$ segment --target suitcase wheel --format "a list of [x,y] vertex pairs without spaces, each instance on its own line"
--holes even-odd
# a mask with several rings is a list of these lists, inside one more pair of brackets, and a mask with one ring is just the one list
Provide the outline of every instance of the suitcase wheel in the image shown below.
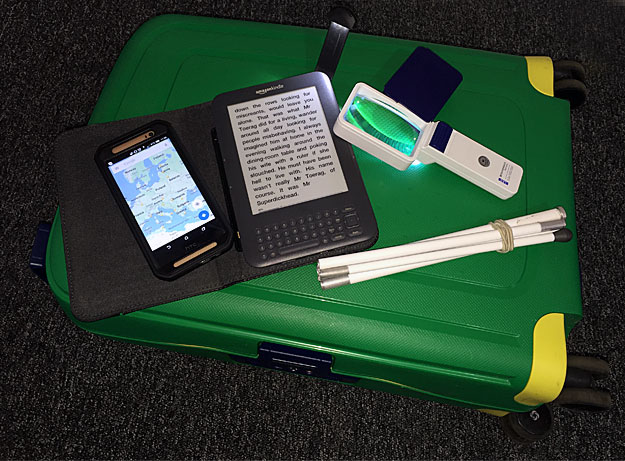
[[572,109],[579,107],[584,103],[587,97],[588,90],[584,82],[586,75],[584,67],[579,62],[568,60],[555,61],[553,65],[554,71],[554,93],[557,98],[568,100]]
[[519,413],[509,413],[499,419],[504,432],[514,441],[521,444],[529,444],[536,441],[544,439],[550,433],[553,423],[553,415],[549,405],[542,405],[537,408],[527,412]]
[[590,374],[596,380],[608,377],[610,373],[610,365],[605,361],[596,357],[584,356],[568,355],[567,360],[567,368],[572,369],[583,370]]
[[[600,380],[608,377],[610,373],[610,365],[605,361],[595,357],[568,355],[567,360],[567,371],[564,386],[560,394],[552,403],[566,409],[578,411],[595,412],[609,410],[613,404],[609,391],[593,387],[596,380]],[[522,413],[510,413],[498,419],[504,431],[513,441],[523,444],[528,444],[545,438],[549,433],[553,425],[554,419],[549,405],[545,404],[533,410]]]
[[585,82],[586,74],[585,69],[582,64],[576,61],[570,60],[560,60],[553,63],[554,71],[554,80],[573,79]]
[[603,411],[610,409],[612,405],[612,400],[609,392],[602,389],[594,388],[595,380],[600,380],[608,377],[610,373],[610,365],[605,361],[595,357],[569,355],[567,361],[567,371],[564,388],[560,394],[554,401],[555,404],[567,409],[592,412]]
[[564,408],[581,411],[593,412],[609,410],[612,405],[612,401],[610,393],[604,390],[589,388],[564,388],[554,403]]

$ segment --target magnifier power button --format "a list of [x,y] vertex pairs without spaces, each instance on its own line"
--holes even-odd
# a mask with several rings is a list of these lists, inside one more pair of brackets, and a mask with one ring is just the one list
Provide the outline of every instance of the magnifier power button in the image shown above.
[[478,159],[479,164],[484,167],[488,167],[490,164],[490,160],[485,156],[480,156]]

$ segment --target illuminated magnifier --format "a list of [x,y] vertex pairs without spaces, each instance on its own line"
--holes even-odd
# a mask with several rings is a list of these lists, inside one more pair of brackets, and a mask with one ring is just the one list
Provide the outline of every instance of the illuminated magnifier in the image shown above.
[[397,102],[375,89],[361,82],[355,85],[334,126],[335,134],[397,169],[403,171],[416,161],[427,164],[435,162],[476,185],[503,199],[509,198],[517,192],[523,175],[523,168],[452,128],[444,122],[426,122]]
[[358,83],[353,89],[334,126],[335,134],[383,161],[400,170],[405,170],[415,161],[417,154],[416,146],[420,135],[427,123],[392,99],[380,92],[363,83]]

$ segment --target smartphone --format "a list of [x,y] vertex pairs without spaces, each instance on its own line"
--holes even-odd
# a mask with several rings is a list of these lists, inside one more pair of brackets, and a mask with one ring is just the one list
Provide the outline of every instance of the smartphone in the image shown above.
[[232,244],[232,231],[225,216],[199,179],[171,125],[159,119],[101,146],[98,150],[95,160],[124,216],[155,275],[161,279],[172,280],[225,252]]

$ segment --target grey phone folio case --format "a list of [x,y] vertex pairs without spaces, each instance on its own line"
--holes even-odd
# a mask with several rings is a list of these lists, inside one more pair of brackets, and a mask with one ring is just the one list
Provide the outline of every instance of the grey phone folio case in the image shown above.
[[222,255],[174,281],[163,281],[154,276],[94,161],[94,156],[99,146],[123,134],[157,119],[164,120],[170,123],[184,144],[188,155],[209,192],[223,209],[231,209],[220,173],[220,168],[211,135],[214,124],[211,102],[174,111],[78,128],[65,132],[57,138],[54,151],[59,195],[61,219],[72,314],[80,321],[94,321],[214,291],[236,283],[310,263],[323,256],[365,249],[374,243],[378,235],[353,245],[261,268],[249,265],[240,251],[233,247]]

